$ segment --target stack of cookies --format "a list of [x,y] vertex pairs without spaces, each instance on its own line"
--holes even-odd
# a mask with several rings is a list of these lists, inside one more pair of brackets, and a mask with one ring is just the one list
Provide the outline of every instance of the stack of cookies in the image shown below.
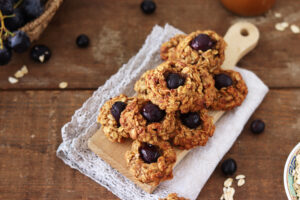
[[176,154],[173,148],[190,149],[199,146],[204,146],[213,134],[215,129],[212,117],[208,114],[208,110],[230,110],[241,104],[247,95],[247,87],[240,74],[232,70],[222,70],[221,66],[225,57],[224,53],[226,44],[222,37],[210,30],[193,32],[188,35],[177,35],[161,46],[161,58],[165,61],[155,68],[144,73],[136,83],[134,88],[137,93],[133,98],[122,94],[106,102],[100,110],[98,121],[102,126],[102,130],[111,142],[121,142],[128,138],[133,139],[132,149],[124,154],[130,171],[140,182],[155,186],[162,181],[172,178],[173,167],[176,161]]

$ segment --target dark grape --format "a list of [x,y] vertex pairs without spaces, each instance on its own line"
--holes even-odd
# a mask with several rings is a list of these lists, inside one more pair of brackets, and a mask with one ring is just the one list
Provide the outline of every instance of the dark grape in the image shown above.
[[8,64],[11,59],[12,54],[10,49],[4,46],[3,47],[2,49],[0,46],[0,65],[4,65]]
[[14,31],[14,36],[9,37],[7,41],[8,47],[14,50],[15,52],[20,53],[25,52],[30,46],[30,40],[26,33],[22,31],[16,31],[15,33]]

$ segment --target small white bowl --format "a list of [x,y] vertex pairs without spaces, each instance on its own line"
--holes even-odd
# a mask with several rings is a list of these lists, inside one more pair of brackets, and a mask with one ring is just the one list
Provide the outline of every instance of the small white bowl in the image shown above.
[[286,162],[283,175],[284,181],[284,185],[286,194],[289,200],[297,200],[296,192],[295,191],[293,185],[294,182],[292,173],[295,168],[295,163],[296,155],[299,154],[300,154],[300,143],[298,143],[293,149],[289,155],[286,161]]

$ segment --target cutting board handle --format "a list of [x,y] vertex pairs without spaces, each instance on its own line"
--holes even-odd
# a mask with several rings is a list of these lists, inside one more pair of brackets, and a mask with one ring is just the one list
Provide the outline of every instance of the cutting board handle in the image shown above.
[[249,52],[255,48],[258,42],[259,38],[259,32],[258,28],[254,25],[248,22],[238,22],[231,26],[228,30],[224,38],[228,45],[225,51],[225,56],[226,58],[222,66],[223,69],[227,69],[231,68],[237,64],[239,60]]

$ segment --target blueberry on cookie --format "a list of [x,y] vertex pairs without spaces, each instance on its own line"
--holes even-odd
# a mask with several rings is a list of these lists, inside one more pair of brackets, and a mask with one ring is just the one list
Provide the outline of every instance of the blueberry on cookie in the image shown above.
[[135,90],[139,96],[149,99],[161,109],[167,112],[174,112],[178,110],[183,113],[204,108],[205,107],[209,107],[215,97],[214,80],[212,76],[205,67],[194,66],[178,61],[168,60],[155,68],[144,73],[135,85]]
[[128,138],[130,136],[129,135],[120,124],[120,118],[121,114],[126,107],[128,103],[135,99],[136,98],[130,98],[125,95],[121,94],[121,95],[111,99],[108,101],[101,107],[100,112],[98,116],[97,122],[101,124],[102,126],[101,128],[109,140],[113,142],[123,142],[124,138]]
[[212,117],[208,116],[206,108],[196,112],[189,112],[184,114],[180,113],[177,113],[176,119],[176,123],[175,136],[172,140],[173,145],[178,147],[182,149],[189,149],[193,148],[197,146],[204,146],[207,142],[209,138],[213,135],[215,128],[214,124],[213,123]]
[[135,140],[132,144],[131,150],[126,152],[125,156],[127,164],[131,173],[140,181],[147,184],[154,186],[158,185],[162,181],[170,179],[173,177],[172,170],[173,172],[173,167],[176,161],[176,153],[168,142],[159,140],[160,141],[153,141],[145,143]]
[[242,104],[242,103],[246,97],[248,92],[247,87],[240,73],[232,70],[222,70],[218,69],[214,71],[213,72],[215,82],[216,94],[215,98],[212,104],[211,103],[211,108],[214,110],[230,110]]
[[148,99],[140,98],[136,98],[129,103],[121,115],[120,122],[125,131],[129,133],[129,135],[132,139],[137,140],[144,142],[156,141],[159,139],[168,140],[174,136],[175,122],[175,112],[166,112],[165,110],[161,109],[155,104]]

